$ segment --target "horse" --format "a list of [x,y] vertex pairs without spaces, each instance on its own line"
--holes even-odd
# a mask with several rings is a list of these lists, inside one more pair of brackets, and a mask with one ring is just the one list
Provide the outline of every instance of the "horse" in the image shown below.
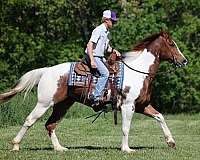
[[[175,148],[176,144],[174,139],[168,127],[162,114],[157,111],[151,103],[151,93],[152,83],[156,76],[159,66],[162,61],[167,61],[178,67],[182,67],[187,65],[188,61],[181,52],[175,42],[171,37],[168,32],[161,31],[160,33],[153,34],[141,41],[130,51],[124,54],[122,60],[124,67],[124,73],[123,77],[124,79],[122,89],[123,94],[117,93],[117,105],[120,109],[122,117],[122,139],[121,150],[129,153],[135,151],[129,147],[128,140],[129,132],[132,119],[134,112],[143,114],[157,120],[164,134],[165,140],[169,147]],[[53,111],[45,125],[52,143],[54,150],[59,151],[64,151],[68,149],[61,145],[57,138],[55,130],[58,123],[66,113],[69,108],[73,105],[75,101],[79,101],[83,88],[79,87],[69,87],[67,84],[67,80],[69,76],[70,66],[72,62],[67,62],[50,67],[46,67],[32,70],[24,74],[19,80],[14,87],[13,87],[7,92],[0,94],[0,102],[2,103],[7,101],[20,92],[25,91],[25,94],[29,92],[34,86],[38,85],[37,90],[37,96],[38,100],[36,106],[28,116],[20,130],[16,136],[12,141],[14,151],[19,151],[22,139],[27,131],[50,107],[53,107]],[[74,90],[73,94],[66,94],[70,90]]]

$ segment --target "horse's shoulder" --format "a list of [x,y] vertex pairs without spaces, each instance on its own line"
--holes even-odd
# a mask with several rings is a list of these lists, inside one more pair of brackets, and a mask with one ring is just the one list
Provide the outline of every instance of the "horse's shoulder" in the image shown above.
[[132,61],[137,59],[142,53],[142,51],[131,51],[124,53],[125,60],[131,60]]

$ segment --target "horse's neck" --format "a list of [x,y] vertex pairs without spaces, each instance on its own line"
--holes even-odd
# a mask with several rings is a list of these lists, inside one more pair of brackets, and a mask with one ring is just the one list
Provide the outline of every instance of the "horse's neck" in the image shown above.
[[128,52],[124,54],[125,58],[124,60],[127,62],[130,62],[135,60],[141,55],[142,51],[132,51]]
[[127,52],[129,53],[125,54],[125,58],[124,61],[131,67],[140,71],[147,72],[149,72],[149,67],[153,65],[155,61],[155,57],[152,53],[147,51],[147,49],[142,50],[144,51],[131,52]]

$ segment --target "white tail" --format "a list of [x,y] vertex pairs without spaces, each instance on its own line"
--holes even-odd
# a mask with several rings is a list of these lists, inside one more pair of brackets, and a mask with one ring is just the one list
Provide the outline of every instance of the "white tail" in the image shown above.
[[22,76],[14,87],[7,92],[6,92],[2,94],[0,94],[0,103],[6,102],[7,101],[13,97],[18,93],[22,91],[25,91],[24,99],[29,91],[30,92],[33,87],[39,83],[40,79],[43,74],[47,69],[48,68],[39,68],[41,69],[36,69],[28,72]]

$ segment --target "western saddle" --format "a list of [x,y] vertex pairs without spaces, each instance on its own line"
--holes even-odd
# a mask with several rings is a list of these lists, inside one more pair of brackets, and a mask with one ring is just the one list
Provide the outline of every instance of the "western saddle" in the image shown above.
[[[87,63],[85,59],[80,60],[82,61],[76,63],[75,66],[74,71],[79,75],[88,77],[88,82],[82,84],[84,88],[85,88],[83,92],[86,92],[82,95],[85,95],[84,100],[85,101],[89,102],[90,105],[92,103],[89,98],[89,96],[92,92],[95,87],[95,86],[92,82],[93,77],[99,78],[98,68],[97,70],[92,69],[90,66],[91,65]],[[96,106],[92,108],[96,111],[102,110],[106,104],[111,104],[113,107],[113,104],[116,104],[117,98],[117,89],[115,85],[112,80],[108,80],[106,87],[103,92],[101,102],[99,106]],[[109,77],[115,78],[117,74],[119,71],[119,62],[118,64],[119,58],[115,53],[112,53],[108,58],[105,65],[106,65],[109,71]],[[111,90],[111,96],[108,97],[108,90]]]

